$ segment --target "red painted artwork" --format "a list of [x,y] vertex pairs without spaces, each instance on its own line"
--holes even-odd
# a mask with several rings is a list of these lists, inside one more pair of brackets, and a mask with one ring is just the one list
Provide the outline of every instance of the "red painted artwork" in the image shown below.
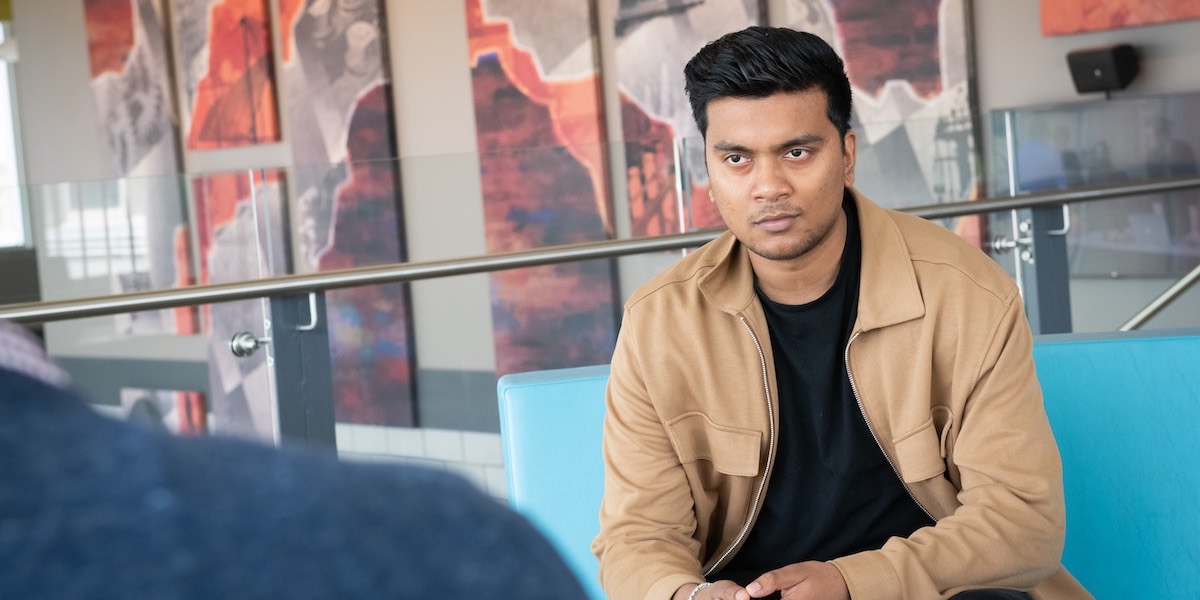
[[936,97],[942,90],[939,42],[939,6],[942,0],[833,0],[841,40],[847,50],[844,55],[848,75],[857,89],[870,96],[879,95],[888,80],[905,80],[921,98]]
[[198,150],[255,145],[280,140],[273,76],[271,39],[266,0],[213,0],[208,13],[206,46],[208,54],[207,70],[197,84],[192,100],[190,126],[186,144],[190,150]]
[[[291,237],[295,269],[302,273],[401,262],[406,259],[400,175],[388,61],[385,4],[382,0],[331,2],[320,0],[277,0],[283,59],[279,77],[281,93],[286,99],[289,140],[294,161],[291,171],[296,198],[291,208],[295,229]],[[406,283],[329,291],[326,296],[333,375],[335,417],[338,422],[396,426],[415,425],[414,361],[410,304]]]
[[1195,0],[1040,0],[1042,31],[1043,35],[1059,35],[1122,28],[1200,18],[1200,3]]
[[134,46],[134,18],[131,0],[84,0],[90,70],[93,79],[106,72],[120,73],[125,69],[126,60]]
[[638,237],[677,233],[684,230],[725,226],[715,205],[710,199],[703,142],[694,121],[684,89],[683,66],[705,44],[726,33],[761,23],[761,12],[758,0],[725,0],[681,1],[619,0],[614,21],[616,78],[621,95],[621,123],[625,146],[624,174],[627,186],[632,237]]
[[304,0],[278,0],[278,9],[281,26],[280,31],[282,54],[282,61],[286,63],[292,60],[294,49],[294,43],[293,32],[305,3]]
[[[98,184],[100,188],[117,188],[112,192],[131,217],[123,221],[89,219],[89,227],[104,226],[104,235],[142,241],[130,246],[147,248],[125,261],[110,246],[99,251],[108,254],[115,294],[194,285],[190,236],[182,200],[183,189],[174,179],[179,170],[177,132],[170,110],[169,56],[161,0],[83,0],[92,91],[100,136],[108,150],[106,156],[120,180]],[[120,335],[198,334],[200,330],[197,307],[182,307],[157,311],[140,311],[115,318]],[[172,431],[200,434],[207,430],[205,395],[197,392],[164,392],[166,400],[175,407],[170,419]],[[90,185],[80,190],[81,197],[92,193]],[[83,237],[96,240],[93,232]]]
[[[486,4],[476,0],[467,0],[468,32],[488,251],[497,252],[605,239],[611,236],[599,85],[595,68],[546,74],[545,67],[556,62],[549,52],[538,54],[539,42],[557,41],[547,46],[590,49],[591,39],[587,20],[574,21],[578,28],[561,26],[532,32],[532,44],[516,44],[510,20],[486,18]],[[610,357],[616,329],[612,264],[607,260],[491,273],[492,311],[498,374],[606,362]],[[586,16],[586,1],[578,6]],[[520,20],[526,15],[506,15]]]
[[[330,344],[334,367],[335,415],[338,421],[399,426],[414,425],[410,320],[407,287],[401,283],[328,291],[327,298]],[[399,192],[397,163],[387,157],[394,156],[389,89],[381,84],[360,98],[350,123],[347,138],[347,162],[350,177],[336,191],[333,243],[319,260],[318,270],[322,271],[402,261],[403,254],[403,229],[396,200]]]

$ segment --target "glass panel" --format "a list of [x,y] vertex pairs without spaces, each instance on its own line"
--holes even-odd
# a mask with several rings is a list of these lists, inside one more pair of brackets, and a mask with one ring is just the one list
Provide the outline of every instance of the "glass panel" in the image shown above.
[[[655,232],[635,225],[640,216],[630,202],[629,165],[658,174],[680,215],[711,206],[706,193],[695,192],[693,171],[704,168],[702,144],[677,141],[668,159],[633,157],[624,142],[585,148],[536,148],[484,156],[466,153],[314,166],[36,186],[28,190],[39,225],[36,235],[44,299],[57,300],[198,284],[253,280],[273,275],[391,263],[400,255],[419,261],[451,259],[587,240],[642,237]],[[328,293],[336,416],[343,429],[378,428],[404,445],[398,430],[495,432],[495,377],[516,370],[590,364],[607,361],[618,326],[621,304],[633,290],[682,257],[682,250],[598,261],[587,282],[569,272],[579,264],[339,290]],[[211,419],[211,430],[269,437],[274,404],[251,405],[272,395],[269,346],[247,359],[234,358],[227,345],[234,332],[269,338],[267,300],[250,300],[193,309],[175,309],[49,324],[46,337],[55,356],[126,377],[119,395],[108,390],[107,404],[164,416],[175,431],[201,432]],[[1076,207],[1071,237],[1077,302],[1102,283],[1127,284],[1127,271],[1147,271],[1135,292],[1101,291],[1123,299],[1118,311],[1083,308],[1082,324],[1113,329],[1165,285],[1171,257],[1116,256],[1102,245],[1079,243],[1105,219],[1128,219],[1128,214],[1101,205]],[[604,156],[610,176],[598,190],[536,178],[541,165],[567,162],[575,155]],[[907,196],[864,169],[860,182],[864,193],[888,207],[958,200],[928,187]],[[1006,212],[988,217],[948,221],[948,225],[981,245],[997,235],[1020,233]],[[203,369],[199,382],[176,385],[146,382],[145,365],[153,361]],[[486,182],[513,183],[493,204],[484,204],[483,189]],[[996,258],[1014,276],[1020,275],[1016,252]],[[1113,201],[1152,209],[1144,198]],[[1085,272],[1093,288],[1079,287]],[[587,325],[601,322],[599,335]]]
[[[1112,100],[996,111],[992,115],[991,175],[988,188],[996,196],[1194,176],[1200,174],[1196,149],[1200,142],[1200,93],[1146,98],[1118,98]],[[1067,247],[1075,331],[1115,330],[1174,281],[1200,264],[1200,188],[1071,205]],[[1195,325],[1200,306],[1190,293],[1179,301],[1179,308],[1192,306],[1191,317],[1170,318],[1174,309],[1155,319],[1153,327]],[[1098,297],[1106,298],[1104,303],[1089,301]]]

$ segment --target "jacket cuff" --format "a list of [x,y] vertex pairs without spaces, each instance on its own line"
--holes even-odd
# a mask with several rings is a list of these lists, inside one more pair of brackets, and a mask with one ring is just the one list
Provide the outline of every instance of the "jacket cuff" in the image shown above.
[[901,581],[890,561],[882,553],[875,551],[868,551],[836,559],[831,562],[839,571],[845,580],[851,600],[884,600],[900,596]]
[[678,588],[686,584],[700,584],[695,575],[675,574],[663,578],[654,583],[648,591],[645,600],[670,600]]

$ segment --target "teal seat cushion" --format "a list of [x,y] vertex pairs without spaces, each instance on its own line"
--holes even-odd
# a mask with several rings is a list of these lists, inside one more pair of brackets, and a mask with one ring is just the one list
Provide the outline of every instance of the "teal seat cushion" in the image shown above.
[[605,392],[609,371],[608,365],[594,366],[506,375],[498,383],[501,433],[510,504],[539,527],[559,550],[594,600],[605,600],[597,577],[598,563],[590,550],[591,541],[599,531],[598,517],[603,491],[602,429],[605,412]]
[[1200,334],[1180,335],[1128,334],[1042,336],[1035,341],[1034,356],[1048,414],[1063,458],[1068,525],[1063,564],[1098,598],[1200,598]]

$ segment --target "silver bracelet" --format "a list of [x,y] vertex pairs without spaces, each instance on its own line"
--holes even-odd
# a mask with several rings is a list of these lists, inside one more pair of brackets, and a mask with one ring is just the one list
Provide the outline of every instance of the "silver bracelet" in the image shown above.
[[700,591],[712,585],[712,583],[707,581],[697,585],[689,594],[687,600],[695,600],[695,598]]

